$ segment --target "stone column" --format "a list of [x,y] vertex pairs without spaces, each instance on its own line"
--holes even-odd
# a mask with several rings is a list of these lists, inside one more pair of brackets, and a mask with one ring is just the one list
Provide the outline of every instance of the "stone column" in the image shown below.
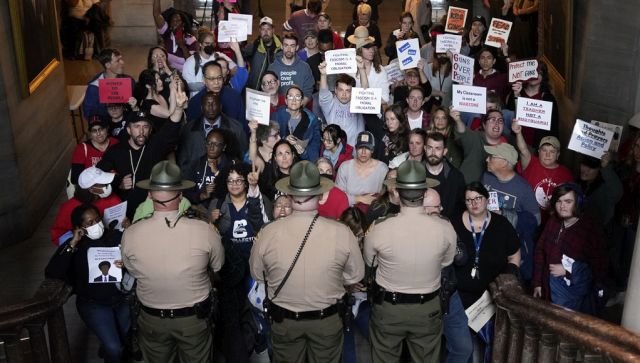
[[633,254],[630,273],[625,298],[621,325],[625,328],[637,334],[640,334],[640,289],[632,288],[640,285],[640,247],[640,232],[636,232],[635,246]]
[[[153,0],[111,0],[111,14],[113,25],[111,32],[111,42],[116,46],[125,44],[146,45],[154,45],[158,43],[158,38],[152,11]],[[169,0],[161,0],[161,6],[163,10],[173,5],[173,1]]]

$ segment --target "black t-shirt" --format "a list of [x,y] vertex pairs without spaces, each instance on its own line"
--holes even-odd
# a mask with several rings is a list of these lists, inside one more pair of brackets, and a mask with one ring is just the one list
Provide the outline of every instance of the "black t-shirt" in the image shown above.
[[492,212],[490,222],[485,232],[480,248],[479,279],[471,279],[471,271],[474,265],[475,251],[475,243],[471,232],[465,227],[461,216],[453,219],[452,224],[458,236],[458,240],[463,242],[468,256],[467,263],[462,266],[456,266],[457,288],[465,309],[472,305],[488,288],[489,284],[504,270],[508,263],[507,257],[517,252],[521,246],[515,230],[506,218]]

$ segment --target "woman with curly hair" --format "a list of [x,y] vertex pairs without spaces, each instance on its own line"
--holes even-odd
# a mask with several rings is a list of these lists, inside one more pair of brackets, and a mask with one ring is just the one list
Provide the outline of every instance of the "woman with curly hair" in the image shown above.
[[388,164],[389,161],[408,150],[410,127],[406,117],[401,106],[397,104],[394,104],[387,109],[384,114],[384,121],[385,133],[382,138],[382,142],[384,145],[384,154],[380,160]]

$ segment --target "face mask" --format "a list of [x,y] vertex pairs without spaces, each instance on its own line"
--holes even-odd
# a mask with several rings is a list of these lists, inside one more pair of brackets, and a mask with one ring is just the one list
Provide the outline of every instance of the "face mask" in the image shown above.
[[320,174],[320,176],[332,181],[333,181],[333,175],[329,174]]
[[447,63],[451,60],[447,57],[445,56],[443,57],[438,57],[438,62],[442,64]]
[[203,50],[206,54],[210,56],[211,55],[214,53],[214,49],[213,45],[208,45],[204,47]]
[[86,234],[87,237],[93,240],[96,240],[102,237],[104,232],[104,226],[102,222],[102,221],[99,222],[91,226],[85,228]]
[[104,199],[110,196],[112,192],[112,188],[110,184],[107,184],[106,187],[103,188],[103,192],[97,196]]

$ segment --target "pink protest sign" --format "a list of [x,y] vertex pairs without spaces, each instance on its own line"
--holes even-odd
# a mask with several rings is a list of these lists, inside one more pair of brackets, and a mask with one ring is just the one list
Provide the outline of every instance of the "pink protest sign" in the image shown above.
[[100,103],[127,103],[132,94],[132,86],[130,78],[126,77],[127,78],[121,78],[99,79],[99,99]]

